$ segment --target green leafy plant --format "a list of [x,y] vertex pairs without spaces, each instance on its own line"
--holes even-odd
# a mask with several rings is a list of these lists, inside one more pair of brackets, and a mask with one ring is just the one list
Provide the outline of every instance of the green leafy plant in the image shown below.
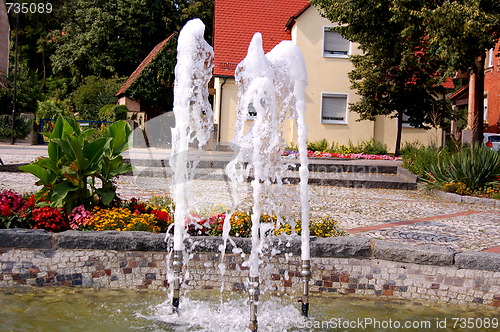
[[363,141],[358,144],[359,148],[363,151],[361,152],[368,155],[383,155],[388,153],[388,149],[386,144],[377,140],[373,138],[371,138],[371,139],[367,141]]
[[328,142],[324,137],[323,139],[316,141],[307,143],[307,149],[311,151],[324,151],[328,149]]
[[[118,121],[108,127],[103,137],[92,141],[88,138],[93,134],[94,128],[83,131],[74,119],[59,117],[50,136],[48,148],[48,158],[42,158],[29,165],[21,166],[20,170],[28,172],[39,178],[37,184],[44,186],[36,195],[37,200],[42,197],[48,201],[38,204],[43,205],[49,205],[54,208],[63,208],[68,215],[77,206],[82,205],[89,206],[97,204],[108,205],[116,198],[116,187],[112,181],[115,177],[131,171],[131,166],[125,163],[120,153],[128,149],[128,142],[131,130],[128,124],[124,121]],[[96,180],[100,180],[100,188]]]
[[447,184],[452,183],[463,183],[470,192],[474,192],[494,183],[498,183],[498,176],[500,176],[500,154],[485,147],[479,144],[461,150],[460,153],[452,154],[449,158],[444,158],[435,164],[429,166],[429,175],[428,179],[424,181],[430,188],[441,188]]

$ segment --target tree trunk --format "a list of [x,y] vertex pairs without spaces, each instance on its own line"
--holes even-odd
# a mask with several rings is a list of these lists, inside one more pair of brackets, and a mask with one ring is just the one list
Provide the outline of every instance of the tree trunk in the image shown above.
[[475,76],[474,92],[473,101],[474,99],[473,114],[472,139],[472,143],[482,143],[483,139],[484,123],[484,76],[485,56],[484,51],[481,55],[476,58],[472,71]]
[[401,139],[402,133],[403,116],[403,112],[398,112],[397,121],[397,134],[396,138],[395,155],[396,157],[400,156]]

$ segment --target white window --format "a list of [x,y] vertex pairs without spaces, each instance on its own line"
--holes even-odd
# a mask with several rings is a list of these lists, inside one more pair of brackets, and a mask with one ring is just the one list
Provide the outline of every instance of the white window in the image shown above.
[[323,42],[323,57],[347,57],[350,53],[350,41],[345,39],[337,32],[331,31],[331,27],[324,27]]
[[492,47],[487,53],[486,60],[485,62],[486,68],[490,68],[494,66],[494,59],[495,57],[494,50]]
[[487,95],[484,99],[484,114],[483,118],[484,122],[488,122],[488,98]]
[[402,127],[407,128],[417,128],[411,124],[409,120],[410,117],[408,115],[404,114],[403,113],[402,122]]
[[346,124],[347,122],[347,94],[326,93],[322,93],[321,118],[321,123]]

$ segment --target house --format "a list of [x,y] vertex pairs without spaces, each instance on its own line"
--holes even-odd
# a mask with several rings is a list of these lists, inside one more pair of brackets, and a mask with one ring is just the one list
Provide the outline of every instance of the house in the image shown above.
[[6,82],[6,77],[8,73],[9,57],[9,40],[10,28],[5,1],[0,1],[0,87],[4,87]]
[[485,64],[484,89],[485,93],[484,99],[485,107],[485,132],[494,133],[500,133],[500,57],[496,55],[500,54],[500,40],[494,48],[490,49],[487,53]]
[[[493,49],[487,50],[485,59],[484,82],[484,133],[500,133],[500,58],[496,55],[500,54],[500,40]],[[468,79],[469,83],[458,90],[449,97],[455,110],[467,109],[468,117],[467,121],[468,125],[463,138],[464,141],[469,141],[470,137],[470,128],[473,122],[472,117],[475,102],[473,90],[475,82],[474,77],[466,73],[459,73],[457,78]]]
[[[351,89],[348,74],[353,68],[349,56],[361,52],[356,45],[344,39],[337,33],[329,30],[336,25],[320,15],[317,9],[305,0],[294,0],[272,1],[250,0],[242,2],[227,0],[215,0],[214,50],[215,54],[214,65],[214,111],[218,144],[223,147],[228,145],[233,136],[238,98],[234,75],[234,71],[238,63],[245,57],[250,40],[255,32],[262,32],[264,52],[268,52],[282,40],[292,40],[297,44],[304,56],[309,82],[306,91],[306,118],[309,142],[325,138],[330,142],[334,141],[341,144],[354,143],[374,138],[387,144],[390,150],[394,151],[397,131],[397,120],[379,115],[375,121],[356,121],[360,117],[355,113],[349,111],[349,104],[358,101],[360,97]],[[437,140],[436,144],[441,144],[441,133],[404,126],[402,134],[402,141],[413,142],[418,141],[426,145]],[[296,144],[296,129],[291,120],[285,130],[285,141]]]
[[130,114],[136,118],[141,117],[141,123],[171,110],[162,109],[161,107],[142,104],[140,100],[134,100],[129,95],[129,89],[139,78],[146,70],[155,58],[172,39],[175,35],[175,33],[156,45],[128,78],[116,93],[116,97],[118,98],[118,104],[127,106]]

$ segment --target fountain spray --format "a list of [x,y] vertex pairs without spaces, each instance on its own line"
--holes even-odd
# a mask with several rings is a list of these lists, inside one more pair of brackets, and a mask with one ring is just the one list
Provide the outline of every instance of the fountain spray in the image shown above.
[[297,137],[300,163],[299,172],[300,181],[299,185],[299,189],[301,209],[301,221],[302,225],[301,238],[301,275],[303,283],[302,306],[302,315],[307,317],[309,309],[309,282],[312,274],[311,270],[310,255],[310,236],[309,225],[310,217],[309,188],[308,181],[309,173],[307,149],[307,126],[305,120],[306,105],[304,95],[307,82],[307,73],[303,57],[297,45],[291,41],[282,41],[270,52],[265,57],[270,61],[275,73],[275,86],[279,87],[278,92],[278,98],[281,107],[280,114],[290,111],[290,117],[296,120]]
[[[309,289],[309,281],[311,274],[309,244],[309,216],[308,165],[306,141],[307,133],[304,116],[305,110],[304,90],[307,83],[307,77],[304,60],[298,47],[291,41],[283,41],[265,56],[262,46],[262,35],[256,32],[249,46],[247,57],[236,67],[235,78],[239,88],[239,100],[235,136],[231,142],[238,148],[234,161],[246,162],[253,168],[254,178],[251,183],[253,192],[252,227],[252,247],[249,260],[249,279],[250,331],[258,331],[257,308],[260,293],[259,270],[259,256],[262,251],[262,233],[260,222],[263,196],[270,193],[272,182],[281,187],[282,174],[284,169],[279,151],[284,147],[282,129],[284,120],[289,111],[291,117],[297,120],[299,151],[301,155],[299,172],[301,180],[299,184],[302,209],[302,273],[303,281],[302,314],[307,317],[309,305],[308,299]],[[250,112],[256,114],[251,129],[245,134],[245,123]],[[227,174],[234,174],[234,164],[231,171]]]
[[[182,276],[184,241],[189,203],[189,183],[192,181],[202,148],[208,141],[213,127],[213,114],[211,106],[208,100],[208,83],[212,76],[213,60],[213,48],[203,39],[205,25],[198,18],[187,22],[179,34],[177,50],[177,63],[175,68],[174,101],[173,109],[177,125],[172,130],[172,147],[170,165],[173,171],[173,179],[174,183],[173,198],[176,205],[174,215],[173,287],[172,307],[174,312],[178,312],[180,301],[180,289],[182,282]],[[189,161],[189,148],[192,144],[197,147],[196,154],[193,161]]]

